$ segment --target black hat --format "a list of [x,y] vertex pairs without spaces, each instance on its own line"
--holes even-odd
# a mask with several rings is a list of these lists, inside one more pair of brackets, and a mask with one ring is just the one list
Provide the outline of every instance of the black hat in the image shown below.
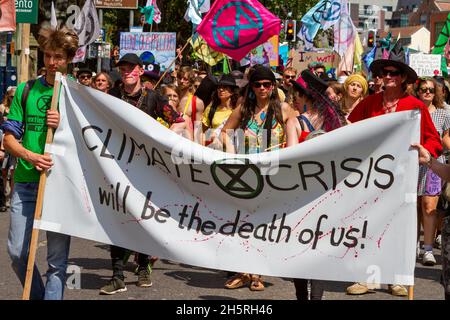
[[276,79],[274,73],[268,68],[261,65],[257,65],[252,72],[249,79],[251,83],[262,80],[269,80],[276,83]]
[[143,66],[143,62],[142,61],[136,54],[132,53],[127,53],[121,58],[117,64],[117,66],[119,66],[125,63],[130,63],[128,64]]
[[92,78],[93,73],[90,69],[86,68],[80,68],[77,72],[77,78],[82,74],[89,74]]
[[373,61],[370,65],[370,70],[373,74],[378,75],[382,74],[381,70],[385,67],[392,66],[402,71],[406,76],[406,83],[414,83],[418,78],[417,74],[411,67],[406,64],[405,54],[403,48],[398,40],[394,47],[389,54],[389,59],[381,59]]
[[301,77],[298,78],[297,81],[290,80],[293,85],[295,89],[311,97],[314,92],[320,95],[325,95],[325,92],[329,85],[322,79],[313,74],[310,70],[306,69],[301,72]]
[[218,85],[221,86],[226,86],[237,87],[236,81],[234,77],[231,75],[227,74],[223,74],[219,81],[218,80]]

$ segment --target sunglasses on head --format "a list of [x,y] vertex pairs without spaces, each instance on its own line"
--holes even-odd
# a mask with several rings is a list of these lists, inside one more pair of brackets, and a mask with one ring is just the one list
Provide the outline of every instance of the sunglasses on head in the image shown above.
[[252,85],[253,88],[259,88],[263,87],[267,89],[271,87],[272,86],[272,82],[253,82]]
[[381,72],[382,76],[387,76],[389,75],[395,77],[393,76],[398,76],[402,74],[403,72],[400,70],[392,70],[382,69]]
[[433,88],[426,87],[422,87],[418,89],[420,90],[419,91],[423,94],[428,92],[432,94],[436,93],[435,92],[435,89]]

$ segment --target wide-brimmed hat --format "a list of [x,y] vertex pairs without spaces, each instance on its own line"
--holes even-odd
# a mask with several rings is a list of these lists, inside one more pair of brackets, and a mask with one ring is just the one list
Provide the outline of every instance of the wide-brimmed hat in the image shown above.
[[401,45],[397,40],[397,42],[393,49],[389,53],[389,59],[380,59],[373,61],[370,65],[370,71],[374,74],[378,75],[382,74],[382,69],[386,67],[391,66],[396,68],[402,71],[406,76],[406,83],[414,83],[418,77],[416,71],[406,64],[405,52]]
[[219,81],[218,80],[218,85],[220,86],[224,86],[237,87],[237,84],[235,79],[232,75],[228,74],[223,74]]
[[295,89],[309,96],[313,96],[313,92],[322,96],[324,95],[327,88],[328,88],[328,84],[322,79],[313,74],[310,70],[306,69],[301,72],[301,76],[296,81],[290,80],[293,85]]

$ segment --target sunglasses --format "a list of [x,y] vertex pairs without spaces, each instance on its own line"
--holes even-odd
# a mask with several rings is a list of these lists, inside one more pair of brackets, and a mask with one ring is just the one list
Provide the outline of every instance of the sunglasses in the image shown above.
[[284,78],[289,79],[295,79],[295,75],[285,75]]
[[428,92],[432,94],[436,93],[435,92],[435,89],[433,88],[426,87],[422,87],[418,89],[420,90],[419,91],[423,94]]
[[381,72],[382,76],[386,77],[387,76],[389,75],[393,77],[401,75],[403,72],[400,70],[390,70],[382,69]]
[[259,88],[263,87],[267,89],[271,87],[272,86],[272,82],[253,82],[252,85],[253,88]]
[[88,75],[84,75],[86,76],[81,76],[78,78],[83,79],[89,79],[92,77]]

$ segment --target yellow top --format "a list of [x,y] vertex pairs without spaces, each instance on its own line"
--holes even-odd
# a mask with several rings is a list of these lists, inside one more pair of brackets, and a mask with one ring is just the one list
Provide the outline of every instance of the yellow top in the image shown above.
[[233,111],[232,109],[225,108],[217,109],[212,120],[212,126],[209,122],[209,113],[211,108],[210,104],[205,110],[203,114],[203,117],[202,122],[206,127],[210,128],[215,129],[222,125],[229,118]]

